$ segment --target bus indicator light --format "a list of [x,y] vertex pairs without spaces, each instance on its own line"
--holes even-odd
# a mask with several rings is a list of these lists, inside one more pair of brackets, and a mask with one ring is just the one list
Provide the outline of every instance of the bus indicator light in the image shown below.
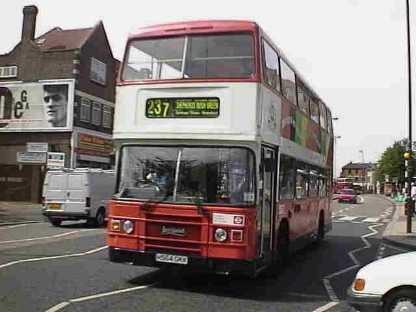
[[112,231],[116,231],[119,232],[120,230],[120,220],[111,220],[111,229]]

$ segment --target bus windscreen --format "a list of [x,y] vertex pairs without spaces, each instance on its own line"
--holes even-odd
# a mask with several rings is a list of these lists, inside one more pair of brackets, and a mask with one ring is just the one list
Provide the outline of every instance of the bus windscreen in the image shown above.
[[122,149],[119,189],[118,197],[161,202],[215,204],[250,205],[255,204],[255,178],[254,157],[252,152],[244,148],[189,147],[133,146],[127,146]]

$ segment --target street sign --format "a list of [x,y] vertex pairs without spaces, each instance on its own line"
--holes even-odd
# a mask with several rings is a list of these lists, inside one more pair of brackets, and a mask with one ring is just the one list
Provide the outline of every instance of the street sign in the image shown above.
[[64,168],[65,158],[65,153],[55,152],[50,152],[46,154],[48,155],[47,163],[47,168],[50,169],[60,169]]
[[46,162],[46,153],[28,152],[17,152],[16,158],[18,163],[28,163],[45,164]]
[[48,143],[40,142],[27,142],[26,147],[27,152],[31,152],[46,153],[48,152]]

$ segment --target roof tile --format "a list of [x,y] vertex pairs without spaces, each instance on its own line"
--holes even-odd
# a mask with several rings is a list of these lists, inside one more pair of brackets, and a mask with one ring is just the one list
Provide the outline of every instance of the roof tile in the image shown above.
[[36,44],[44,51],[63,50],[72,50],[81,48],[82,46],[91,34],[95,28],[87,28],[66,30],[56,27],[44,34],[39,37],[35,40]]

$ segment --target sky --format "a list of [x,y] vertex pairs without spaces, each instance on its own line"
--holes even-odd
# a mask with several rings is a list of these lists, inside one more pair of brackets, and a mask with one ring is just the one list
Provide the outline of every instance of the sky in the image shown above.
[[[169,22],[204,19],[245,19],[255,21],[263,28],[301,74],[330,108],[333,116],[339,119],[333,122],[335,135],[341,137],[336,140],[336,155],[335,160],[338,174],[342,166],[350,162],[374,162],[380,159],[381,153],[395,141],[408,136],[408,92],[406,18],[406,0],[265,0],[249,1],[219,0],[201,1],[175,0],[131,1],[73,0],[69,1],[37,0],[2,0],[0,24],[0,54],[9,52],[20,40],[24,5],[35,4],[39,9],[36,28],[36,37],[56,26],[66,29],[93,27],[99,20],[103,21],[114,56],[121,60],[128,34],[140,27]],[[410,0],[412,42],[416,41],[416,1]],[[416,66],[416,44],[412,52],[412,74]]]

